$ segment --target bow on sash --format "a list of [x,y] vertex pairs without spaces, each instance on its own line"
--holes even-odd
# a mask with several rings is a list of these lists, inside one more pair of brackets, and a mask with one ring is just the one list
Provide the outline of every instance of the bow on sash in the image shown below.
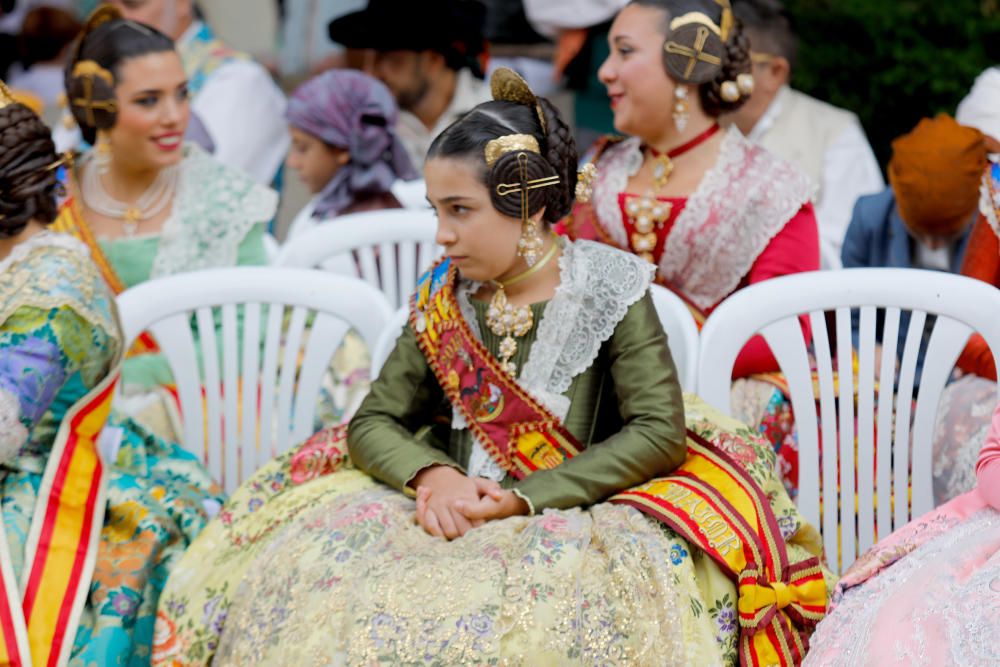
[[[610,502],[628,504],[661,521],[710,556],[739,588],[740,656],[742,665],[797,665],[804,657],[812,629],[826,612],[827,591],[819,561],[814,557],[790,564],[788,550],[766,495],[746,470],[715,445],[688,430],[688,458],[675,472],[611,497]],[[420,279],[412,302],[410,322],[419,346],[454,409],[465,417],[470,429],[498,465],[520,480],[537,470],[552,469],[585,449],[559,421],[506,373],[472,333],[456,302],[453,288],[458,276],[445,259]]]

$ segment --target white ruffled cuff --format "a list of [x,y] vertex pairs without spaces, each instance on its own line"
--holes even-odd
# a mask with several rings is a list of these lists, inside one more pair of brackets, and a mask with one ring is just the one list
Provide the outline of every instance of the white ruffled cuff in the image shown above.
[[27,441],[28,437],[28,429],[20,422],[20,405],[17,397],[0,388],[0,464],[14,458]]

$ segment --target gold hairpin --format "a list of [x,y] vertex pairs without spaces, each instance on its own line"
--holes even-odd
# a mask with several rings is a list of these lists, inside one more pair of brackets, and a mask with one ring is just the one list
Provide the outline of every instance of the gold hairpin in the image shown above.
[[71,168],[74,161],[74,156],[72,150],[64,151],[57,160],[45,167],[45,171],[50,171],[55,170],[64,165]]
[[528,157],[526,153],[522,151],[517,156],[521,181],[518,183],[504,183],[496,185],[496,191],[498,195],[503,197],[512,194],[522,193],[522,219],[527,219],[527,199],[524,195],[527,191],[559,184],[561,180],[559,176],[555,175],[532,180],[527,180],[527,173]]
[[715,0],[717,4],[722,7],[722,13],[720,21],[720,35],[723,42],[727,41],[733,25],[734,23],[734,15],[731,6],[730,0]]
[[17,103],[17,101],[10,90],[4,82],[0,80],[0,108],[3,108],[12,104]]
[[721,38],[722,34],[721,28],[711,20],[708,16],[701,12],[690,12],[673,19],[670,24],[671,31],[675,31],[684,25],[696,24],[704,26]]
[[114,78],[112,73],[108,70],[92,60],[85,60],[76,63],[73,68],[72,73],[72,77],[82,77],[86,76],[100,78],[110,86],[114,86]]
[[540,146],[535,136],[524,134],[509,134],[492,140],[487,143],[484,152],[487,165],[491,167],[505,154],[517,151],[526,151],[540,154]]

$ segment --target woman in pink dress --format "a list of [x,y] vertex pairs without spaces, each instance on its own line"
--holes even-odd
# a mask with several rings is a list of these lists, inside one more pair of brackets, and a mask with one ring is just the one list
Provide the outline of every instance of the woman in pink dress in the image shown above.
[[1000,404],[993,414],[992,426],[976,465],[977,488],[959,497],[903,527],[878,544],[854,564],[843,577],[833,598],[834,609],[818,627],[804,665],[843,666],[875,665],[938,666],[950,665],[971,666],[1000,665],[1000,642],[996,641],[1000,624]]

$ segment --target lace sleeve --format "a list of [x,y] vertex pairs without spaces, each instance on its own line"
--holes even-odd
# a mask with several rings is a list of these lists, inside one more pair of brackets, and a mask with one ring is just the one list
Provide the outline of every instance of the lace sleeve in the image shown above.
[[255,225],[268,222],[274,216],[277,206],[277,193],[258,184],[243,172],[223,165],[197,147],[189,144],[182,166],[182,175],[173,213],[164,225],[157,254],[150,275],[154,278],[195,270],[236,265],[240,246]]

